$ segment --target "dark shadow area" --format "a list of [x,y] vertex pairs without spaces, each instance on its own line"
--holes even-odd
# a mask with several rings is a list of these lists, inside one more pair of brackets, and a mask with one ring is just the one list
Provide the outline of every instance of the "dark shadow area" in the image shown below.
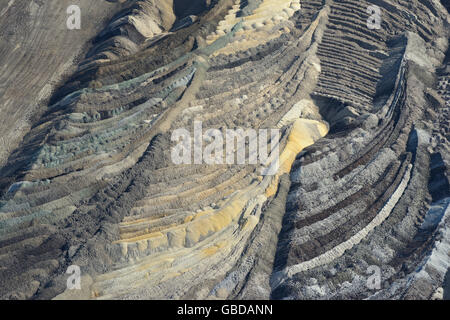
[[450,13],[450,0],[441,0],[442,5],[446,8],[449,13]]
[[450,267],[447,271],[447,272],[444,279],[443,288],[444,292],[443,293],[443,300],[450,300]]
[[431,194],[433,203],[442,199],[450,196],[450,186],[447,178],[445,174],[446,172],[446,166],[440,153],[435,153],[431,155],[430,172],[430,176],[428,186],[429,193]]
[[392,39],[387,43],[389,50],[389,56],[383,58],[383,62],[380,68],[380,74],[382,77],[378,82],[376,88],[376,92],[374,100],[376,102],[375,104],[381,105],[385,103],[395,88],[398,73],[405,50],[407,43],[407,38],[404,36],[400,36]]
[[183,0],[174,0],[174,12],[178,19],[182,19],[190,15],[197,15],[206,10],[211,4],[211,0],[189,0],[191,1]]
[[450,64],[450,45],[448,49],[449,50],[447,50],[445,58],[443,63],[444,65],[449,64]]
[[358,126],[357,122],[352,122],[346,114],[342,112],[346,106],[345,103],[336,99],[321,96],[313,96],[313,100],[315,104],[319,107],[319,112],[322,118],[329,123],[330,127],[328,135],[341,134],[339,133],[349,132],[357,128]]

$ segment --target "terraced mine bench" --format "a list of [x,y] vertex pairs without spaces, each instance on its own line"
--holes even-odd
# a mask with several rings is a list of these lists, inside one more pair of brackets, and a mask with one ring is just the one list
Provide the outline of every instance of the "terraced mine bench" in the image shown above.
[[[85,35],[75,44],[80,47],[96,33],[83,59],[41,108],[34,112],[28,129],[23,129],[15,147],[6,149],[0,168],[0,298],[9,299],[332,299],[441,299],[448,260],[448,146],[448,47],[450,15],[438,1],[231,0],[193,1],[188,9],[176,1],[131,0],[109,5],[109,22]],[[273,175],[263,175],[260,170],[268,162],[237,164],[223,162],[190,164],[173,162],[174,132],[181,129],[193,136],[195,123],[201,123],[203,129],[225,137],[228,129],[276,130],[280,135],[258,137],[280,161]],[[80,266],[82,290],[67,289],[68,266]],[[370,5],[378,5],[383,15],[379,30],[368,27]],[[368,270],[380,269],[380,286],[375,290],[367,285]],[[55,70],[69,59],[65,51],[55,61],[55,67],[44,72],[46,77],[62,75]],[[250,154],[251,138],[241,145],[235,144],[225,152]],[[4,17],[0,12],[0,25],[10,22],[21,7],[12,6]],[[9,92],[8,111],[25,100]],[[40,87],[33,78],[24,82],[35,93]],[[35,65],[35,60],[23,64],[29,69]],[[52,43],[57,46],[63,41],[57,36]]]

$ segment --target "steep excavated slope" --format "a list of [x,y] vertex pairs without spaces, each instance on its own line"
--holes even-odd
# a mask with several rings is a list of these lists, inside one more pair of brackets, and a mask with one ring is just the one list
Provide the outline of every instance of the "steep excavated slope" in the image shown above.
[[[438,1],[325,1],[315,0],[193,1],[188,8],[186,1],[126,1],[95,39],[78,69],[52,97],[50,103],[0,171],[0,297],[5,298],[90,298],[105,299],[192,298],[196,299],[303,298],[431,298],[443,284],[448,258],[448,119],[447,52],[449,15]],[[275,175],[263,176],[257,165],[175,165],[171,159],[172,133],[182,127],[192,132],[199,120],[206,129],[280,129],[280,138],[265,137],[273,145],[280,145],[280,167]],[[66,270],[71,265],[81,266],[83,290],[66,290]],[[382,288],[376,294],[365,286],[369,265],[382,268]],[[373,3],[381,7],[384,16],[380,30],[367,28],[367,7]]]
[[55,88],[65,75],[73,72],[77,64],[75,60],[85,47],[92,37],[99,33],[113,13],[118,10],[119,5],[105,0],[93,2],[88,0],[82,0],[77,2],[83,13],[82,28],[78,30],[69,30],[66,25],[67,16],[66,9],[74,2],[69,0],[53,1],[5,0],[0,3],[0,54],[1,58],[0,87],[0,117],[2,121],[0,128],[0,164],[4,165],[9,153],[16,147],[28,130],[34,116],[47,102]]

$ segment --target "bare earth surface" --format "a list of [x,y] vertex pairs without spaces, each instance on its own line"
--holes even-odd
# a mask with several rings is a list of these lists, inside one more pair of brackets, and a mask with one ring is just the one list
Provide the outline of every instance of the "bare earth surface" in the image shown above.
[[[8,0],[0,3],[0,299],[441,299],[449,297],[450,240],[449,133],[450,83],[450,18],[448,2],[433,0],[127,0],[120,1]],[[270,144],[279,146],[280,166],[275,175],[262,175],[258,164],[174,164],[172,133],[183,127],[194,135],[194,123],[201,121],[204,129],[280,129],[280,138],[266,137]],[[67,7],[75,1],[81,10],[81,30],[67,29]],[[74,265],[81,267],[81,290],[67,290],[67,268]],[[368,28],[374,4],[382,11],[380,28]],[[380,284],[375,288],[368,285],[373,270],[380,270]]]

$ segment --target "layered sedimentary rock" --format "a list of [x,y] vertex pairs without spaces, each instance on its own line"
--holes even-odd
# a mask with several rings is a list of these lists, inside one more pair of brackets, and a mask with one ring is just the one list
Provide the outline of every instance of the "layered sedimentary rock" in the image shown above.
[[[448,45],[450,16],[441,2],[429,0],[414,1],[228,0],[168,1],[138,0],[109,4],[110,21],[104,23],[76,68],[52,95],[45,107],[22,106],[33,115],[30,130],[21,129],[22,140],[14,150],[4,149],[5,160],[0,169],[0,297],[7,299],[157,299],[333,299],[428,299],[444,297],[445,276],[450,265],[448,155],[449,60]],[[280,135],[261,138],[271,147],[278,146],[279,165],[273,174],[263,175],[259,164],[236,164],[220,161],[177,164],[173,158],[174,132],[183,128],[193,137],[200,122],[202,132],[214,130],[224,136],[227,129],[279,130]],[[66,285],[68,266],[80,266],[82,290],[69,290]],[[52,69],[46,68],[45,75],[58,77],[61,66],[71,60],[67,53],[58,51]],[[368,27],[373,4],[381,10],[382,23],[376,29]],[[367,285],[372,268],[380,268],[380,286],[375,289]],[[19,8],[12,5],[0,12],[0,24],[10,19]],[[232,143],[232,154],[255,143],[250,138],[244,146]],[[10,93],[12,105],[21,105],[22,95]],[[28,79],[26,85],[36,91],[42,83]],[[88,36],[73,43],[81,49]],[[29,99],[36,103],[43,97],[31,94]],[[38,24],[33,33],[46,35]],[[34,61],[21,63],[33,69]],[[2,107],[1,112],[7,117],[9,109]],[[10,83],[19,77],[12,73]],[[8,133],[10,124],[1,127]],[[53,39],[56,46],[63,40]]]
[[55,89],[64,78],[73,73],[84,50],[88,48],[88,41],[99,33],[110,18],[120,7],[112,1],[99,1],[95,3],[85,0],[81,0],[76,3],[84,13],[81,23],[82,28],[76,31],[68,30],[66,22],[68,16],[65,11],[74,1],[41,1],[9,0],[0,3],[0,51],[2,64],[0,83],[0,115],[2,122],[0,129],[0,164],[4,165],[10,152],[14,150],[20,142],[24,135],[44,108]]

